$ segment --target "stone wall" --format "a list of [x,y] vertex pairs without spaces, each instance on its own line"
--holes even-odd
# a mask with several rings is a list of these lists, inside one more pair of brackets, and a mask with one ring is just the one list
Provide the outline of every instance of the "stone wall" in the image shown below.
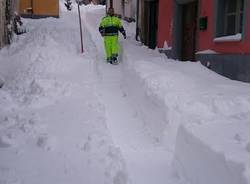
[[16,0],[0,0],[0,48],[1,48],[5,45],[10,43],[11,35],[10,33],[8,37],[8,33],[9,31],[11,32],[12,30],[10,26],[8,25],[12,25],[12,22],[14,13],[17,9],[18,3],[20,1]]
[[196,57],[197,61],[199,61],[204,65],[217,73],[234,80],[237,80],[245,82],[250,82],[250,65],[249,60],[250,62],[250,55],[248,54],[197,54]]
[[0,48],[2,48],[5,44],[5,4],[6,4],[5,0],[0,0]]

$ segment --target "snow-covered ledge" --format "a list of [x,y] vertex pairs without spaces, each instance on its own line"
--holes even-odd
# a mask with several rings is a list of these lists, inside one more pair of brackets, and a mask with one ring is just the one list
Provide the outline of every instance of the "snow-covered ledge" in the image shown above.
[[240,33],[237,34],[228,36],[218,37],[213,39],[215,40],[212,41],[217,42],[238,42],[242,40],[242,34]]

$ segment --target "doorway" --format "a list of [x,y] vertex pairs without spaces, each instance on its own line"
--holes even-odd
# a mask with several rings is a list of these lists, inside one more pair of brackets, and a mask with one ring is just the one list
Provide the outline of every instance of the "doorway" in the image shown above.
[[195,61],[195,56],[197,40],[197,30],[198,8],[198,1],[196,0],[175,0],[174,3],[174,11],[173,32],[173,42],[172,57],[179,60],[186,61]]
[[182,43],[181,56],[181,60],[186,61],[195,61],[196,42],[197,34],[197,16],[198,2],[196,1],[194,2],[193,2],[186,4],[183,5],[182,24]]
[[144,4],[144,27],[145,25],[144,34],[144,44],[148,46],[150,48],[154,50],[157,44],[157,36],[158,18],[158,0],[154,0],[156,1],[145,1]]

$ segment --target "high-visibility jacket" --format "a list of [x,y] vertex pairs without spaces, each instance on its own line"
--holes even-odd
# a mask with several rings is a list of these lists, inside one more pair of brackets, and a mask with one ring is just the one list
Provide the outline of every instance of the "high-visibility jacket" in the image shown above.
[[102,35],[103,36],[113,36],[118,35],[118,31],[120,31],[125,37],[126,33],[122,25],[121,21],[118,17],[114,16],[113,16],[108,15],[104,17],[101,22],[99,27],[99,31]]

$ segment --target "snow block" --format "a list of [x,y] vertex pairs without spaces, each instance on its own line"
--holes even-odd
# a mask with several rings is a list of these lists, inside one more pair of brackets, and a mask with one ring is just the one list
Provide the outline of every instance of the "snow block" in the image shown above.
[[174,164],[179,172],[181,172],[181,176],[183,176],[193,184],[246,184],[248,183],[244,175],[245,169],[244,164],[232,161],[225,158],[224,154],[216,152],[206,145],[185,128],[182,124],[178,130],[176,142],[175,157]]

